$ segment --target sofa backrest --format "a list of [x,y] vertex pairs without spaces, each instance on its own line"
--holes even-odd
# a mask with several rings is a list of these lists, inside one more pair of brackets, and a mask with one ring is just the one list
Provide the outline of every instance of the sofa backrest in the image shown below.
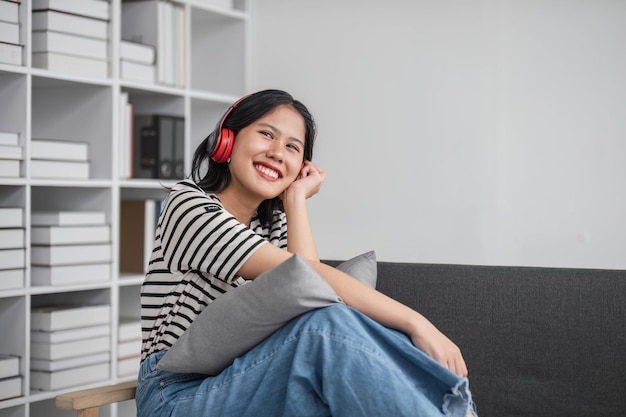
[[480,416],[569,417],[575,416],[622,417],[626,415],[626,271],[514,267],[446,265],[379,262],[377,289],[422,313],[461,348],[469,370],[470,385]]

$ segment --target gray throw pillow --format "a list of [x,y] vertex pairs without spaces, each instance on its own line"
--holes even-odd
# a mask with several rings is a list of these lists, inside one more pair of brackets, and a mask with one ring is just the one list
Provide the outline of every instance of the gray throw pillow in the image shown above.
[[377,278],[377,263],[375,251],[369,251],[346,261],[338,265],[336,268],[360,281],[371,288],[376,288]]
[[310,310],[343,302],[330,286],[307,262],[298,255],[293,255],[290,259],[258,276],[254,281],[228,291],[209,304],[161,359],[157,367],[162,370],[181,373],[197,373],[215,375],[231,364],[235,358],[242,355],[262,341],[293,318]]

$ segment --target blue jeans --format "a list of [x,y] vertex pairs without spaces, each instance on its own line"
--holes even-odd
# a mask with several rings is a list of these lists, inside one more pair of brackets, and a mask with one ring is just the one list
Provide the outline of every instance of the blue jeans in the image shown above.
[[335,305],[309,312],[294,319],[233,363],[217,376],[172,373],[155,368],[164,352],[157,352],[147,357],[141,365],[136,400],[139,417],[175,416],[191,417],[208,416],[230,417],[325,416],[343,417],[362,416],[372,417],[381,416],[454,416],[465,417],[472,406],[467,379],[459,377],[413,346],[409,338],[399,332],[386,328],[355,310],[343,305]]

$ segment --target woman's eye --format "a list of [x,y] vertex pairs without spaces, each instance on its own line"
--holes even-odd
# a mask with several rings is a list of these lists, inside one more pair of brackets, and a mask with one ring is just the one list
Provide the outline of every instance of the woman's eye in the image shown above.
[[273,136],[271,132],[267,131],[261,131],[260,133],[265,136],[269,138],[273,138]]
[[292,149],[299,152],[300,150],[299,146],[295,144],[288,144],[287,146]]

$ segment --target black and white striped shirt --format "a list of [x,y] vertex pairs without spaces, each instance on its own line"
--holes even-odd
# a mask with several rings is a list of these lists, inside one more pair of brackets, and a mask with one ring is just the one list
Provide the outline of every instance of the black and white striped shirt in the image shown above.
[[217,297],[230,289],[245,284],[245,280],[235,274],[244,262],[262,245],[269,242],[283,249],[287,249],[287,224],[284,212],[276,212],[271,228],[263,227],[255,215],[249,228],[229,214],[215,195],[206,193],[190,180],[184,180],[175,185],[164,203],[157,226],[153,251],[141,292],[142,342],[142,360],[153,352],[169,349],[202,310]]

